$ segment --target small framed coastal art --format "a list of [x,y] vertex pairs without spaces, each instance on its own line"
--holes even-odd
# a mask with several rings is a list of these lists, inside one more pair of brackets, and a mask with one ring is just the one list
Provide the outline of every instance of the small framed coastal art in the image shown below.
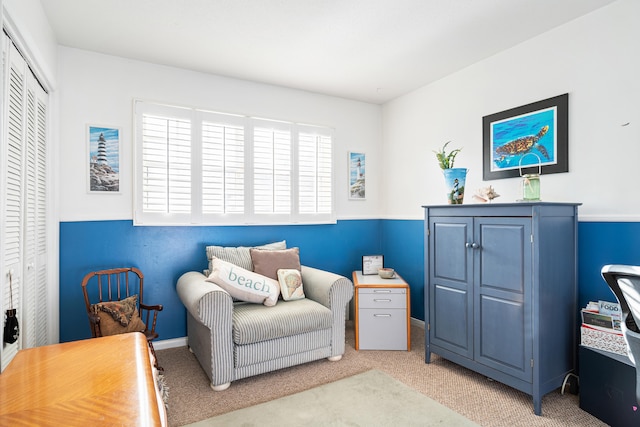
[[351,152],[348,153],[349,177],[349,200],[365,200],[366,198],[365,174],[366,157],[365,153]]
[[116,127],[93,125],[87,125],[88,167],[88,193],[118,194],[120,191],[120,177],[119,170],[120,154],[121,132],[120,128]]
[[384,267],[384,255],[366,255],[362,257],[362,275],[369,275],[378,274],[378,270]]
[[488,180],[517,177],[521,174],[538,173],[539,166],[542,174],[546,174],[568,172],[568,93],[539,101],[483,117],[483,179]]

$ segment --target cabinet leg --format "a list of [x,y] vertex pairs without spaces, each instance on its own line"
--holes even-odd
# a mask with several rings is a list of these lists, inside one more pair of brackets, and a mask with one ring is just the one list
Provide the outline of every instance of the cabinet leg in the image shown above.
[[534,414],[538,416],[542,415],[541,414],[541,396],[534,396],[533,398]]

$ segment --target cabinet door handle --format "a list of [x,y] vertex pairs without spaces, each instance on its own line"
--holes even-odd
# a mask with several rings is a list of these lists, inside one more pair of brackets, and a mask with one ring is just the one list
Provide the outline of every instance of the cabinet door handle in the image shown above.
[[374,317],[391,317],[391,314],[374,314]]
[[391,299],[374,299],[374,302],[391,302]]
[[476,242],[471,243],[467,242],[466,244],[465,242],[465,247],[468,248],[476,249],[479,248],[479,244],[475,243]]

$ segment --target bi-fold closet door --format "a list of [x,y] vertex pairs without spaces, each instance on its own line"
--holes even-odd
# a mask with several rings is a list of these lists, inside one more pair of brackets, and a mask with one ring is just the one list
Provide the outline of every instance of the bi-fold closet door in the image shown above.
[[5,311],[10,308],[16,308],[20,325],[20,337],[16,342],[9,344],[2,341],[0,349],[0,369],[4,369],[20,349],[48,344],[47,313],[47,277],[48,229],[47,214],[47,93],[41,86],[18,50],[7,35],[3,33],[2,113],[0,165],[0,263],[2,267],[0,307],[4,323]]

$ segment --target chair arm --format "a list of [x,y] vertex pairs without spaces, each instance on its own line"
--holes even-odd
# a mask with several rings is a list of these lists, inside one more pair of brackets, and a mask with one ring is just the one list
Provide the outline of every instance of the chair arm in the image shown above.
[[[213,283],[205,281],[206,276],[198,272],[189,272],[182,275],[177,281],[177,292],[188,313],[187,324],[188,344],[211,381],[212,387],[219,387],[234,380],[234,367],[232,329],[233,303],[232,297],[225,290]],[[198,323],[204,326],[199,327]],[[188,326],[193,323],[193,327]]]
[[140,308],[146,310],[152,311],[156,311],[158,312],[163,310],[163,306],[161,305],[152,305],[140,304]]
[[[151,332],[153,336],[156,336],[155,328],[156,326],[158,313],[163,310],[163,305],[152,305],[140,304],[141,314],[143,316],[143,320],[145,324],[147,329]],[[151,312],[153,315],[150,323]],[[143,315],[143,309],[146,313],[146,315]]]
[[354,293],[353,284],[348,278],[334,273],[306,266],[302,266],[301,273],[305,296],[327,307],[333,311],[335,309],[344,310],[347,304],[352,298]]
[[[183,304],[192,316],[192,317],[210,328],[214,327],[212,323],[214,318],[211,314],[217,312],[232,312],[233,302],[232,298],[229,293],[217,285],[206,281],[206,276],[199,272],[187,272],[178,279],[177,286],[177,292]],[[231,315],[228,318],[228,328],[231,329]],[[221,324],[215,324],[216,329],[220,328]],[[218,318],[218,322],[222,319]]]
[[304,266],[302,266],[301,274],[305,296],[327,307],[331,310],[333,319],[332,326],[331,351],[331,358],[338,360],[345,351],[345,323],[347,306],[354,294],[354,289],[352,281],[343,276],[322,270]]

